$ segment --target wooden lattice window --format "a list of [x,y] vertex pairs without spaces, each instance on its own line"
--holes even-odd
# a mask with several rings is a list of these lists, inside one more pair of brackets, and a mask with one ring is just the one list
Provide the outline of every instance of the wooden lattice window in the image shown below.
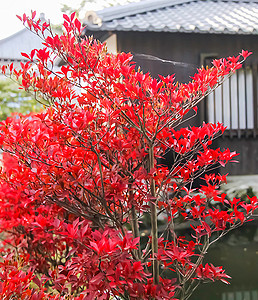
[[[240,136],[243,134],[252,134],[256,135],[258,126],[257,125],[257,64],[248,64],[250,65],[245,65],[228,79],[224,81],[225,82],[206,98],[205,113],[205,117],[206,121],[215,123],[220,122],[227,126],[227,130],[230,135],[236,135]],[[205,65],[210,65],[212,60],[217,57],[210,55],[203,55],[202,62]]]

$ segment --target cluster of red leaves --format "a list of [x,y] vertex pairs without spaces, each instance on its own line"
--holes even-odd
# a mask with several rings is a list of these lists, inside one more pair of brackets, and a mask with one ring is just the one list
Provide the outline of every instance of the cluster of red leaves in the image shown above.
[[202,280],[213,280],[211,281],[219,280],[227,284],[228,284],[228,281],[226,279],[232,278],[229,275],[225,274],[224,269],[223,271],[222,267],[216,267],[211,264],[206,264],[205,267],[201,264],[197,269],[197,278],[201,279]]
[[[2,68],[3,73],[10,73],[13,78],[20,79],[23,88],[34,93],[37,100],[49,106],[43,112],[25,117],[9,118],[0,125],[0,144],[4,152],[0,184],[0,229],[4,234],[4,247],[12,246],[20,256],[26,257],[26,267],[21,271],[15,261],[11,263],[8,257],[1,266],[2,271],[7,265],[8,280],[1,278],[4,293],[24,293],[24,299],[46,299],[68,297],[72,299],[109,299],[113,297],[128,299],[183,299],[189,296],[196,285],[203,280],[225,280],[227,276],[222,269],[210,265],[202,266],[205,255],[215,233],[217,239],[247,220],[258,206],[256,198],[252,198],[248,204],[238,199],[228,200],[224,194],[220,194],[219,187],[227,178],[221,175],[205,175],[206,184],[200,188],[198,194],[187,188],[198,177],[217,166],[223,166],[237,155],[226,149],[210,149],[212,141],[223,133],[226,128],[221,124],[204,124],[200,127],[176,128],[190,110],[196,111],[196,105],[236,70],[250,53],[243,50],[239,56],[214,61],[212,68],[200,68],[188,84],[175,84],[173,76],[162,77],[158,80],[136,69],[131,54],[119,53],[115,55],[107,53],[106,46],[88,37],[81,38],[82,26],[73,13],[71,17],[64,16],[64,32],[61,36],[53,33],[49,24],[36,21],[34,12],[31,19],[24,15],[21,19],[27,27],[43,38],[45,48],[33,50],[30,54],[22,54],[29,61],[16,70],[11,66]],[[191,224],[194,233],[191,242],[175,234],[175,224],[181,217]],[[140,238],[138,220],[147,214],[151,214],[152,230],[147,242]],[[171,168],[159,165],[158,161],[168,149],[174,151],[175,157]],[[166,229],[158,235],[156,217],[158,213],[165,215]],[[52,68],[57,56],[65,63],[58,72]],[[224,205],[224,210],[218,210],[211,205],[215,201]],[[15,286],[16,278],[24,278],[19,286]],[[158,275],[159,267],[163,269],[168,275]],[[176,278],[170,279],[171,271]],[[33,282],[38,285],[38,289],[32,286]]]
[[[28,270],[29,266],[28,264],[29,256],[19,256],[19,258],[15,257],[14,253],[8,253],[3,258],[3,262],[0,262],[0,271],[1,269],[0,278],[0,295],[1,299],[20,299],[24,300],[26,299],[35,300],[62,299],[53,296],[47,293],[46,290],[41,283],[33,273],[33,272]],[[35,287],[38,286],[34,289],[31,285],[33,281]]]

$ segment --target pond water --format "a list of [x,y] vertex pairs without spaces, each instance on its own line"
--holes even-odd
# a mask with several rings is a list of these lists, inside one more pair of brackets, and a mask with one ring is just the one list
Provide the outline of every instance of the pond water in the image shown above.
[[212,263],[216,266],[222,266],[226,269],[226,273],[231,276],[230,285],[227,285],[219,282],[201,285],[191,297],[190,300],[258,300],[258,224],[257,219],[255,221],[246,223],[243,227],[234,231],[227,236],[213,247],[209,251],[207,255],[207,261]]

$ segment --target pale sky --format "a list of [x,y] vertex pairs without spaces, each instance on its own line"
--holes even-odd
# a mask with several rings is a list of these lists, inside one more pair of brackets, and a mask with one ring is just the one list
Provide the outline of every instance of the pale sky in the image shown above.
[[[78,8],[82,0],[0,0],[0,39],[3,39],[20,30],[23,29],[23,26],[16,16],[17,15],[22,15],[24,12],[28,14],[32,10],[37,10],[38,17],[40,13],[45,13],[46,19],[50,19],[52,24],[57,24],[62,22],[62,14],[61,10],[62,4],[66,4],[72,7]],[[96,5],[88,4],[88,9],[86,10],[100,9],[106,4],[106,0],[95,0],[99,3]],[[118,0],[121,4],[127,0]]]

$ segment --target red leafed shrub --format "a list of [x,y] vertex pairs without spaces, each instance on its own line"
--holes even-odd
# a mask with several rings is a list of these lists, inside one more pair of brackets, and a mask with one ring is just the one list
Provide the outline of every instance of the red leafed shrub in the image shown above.
[[[29,60],[18,71],[11,66],[2,68],[2,72],[20,80],[24,89],[35,94],[36,99],[46,105],[46,109],[38,114],[9,118],[0,124],[0,142],[3,152],[2,169],[0,179],[0,229],[2,233],[2,261],[0,265],[0,289],[2,299],[187,299],[201,282],[220,280],[226,283],[229,277],[222,268],[208,264],[204,265],[204,258],[211,244],[249,219],[258,204],[256,197],[245,203],[240,199],[229,199],[219,191],[219,186],[226,181],[226,176],[206,173],[219,166],[223,166],[237,156],[233,151],[211,148],[213,140],[222,134],[226,128],[221,124],[204,124],[199,127],[178,128],[187,113],[197,111],[196,105],[202,100],[238,68],[250,53],[243,51],[239,56],[213,61],[213,68],[200,68],[188,84],[174,83],[174,76],[162,77],[157,80],[135,68],[132,55],[126,53],[108,54],[105,45],[88,37],[81,38],[82,28],[78,19],[64,15],[64,33],[59,36],[53,33],[49,24],[36,21],[34,12],[31,19],[25,15],[21,19],[26,26],[43,38],[45,48],[23,55]],[[178,221],[188,222],[192,229],[192,235],[190,239],[178,235],[176,229]],[[168,150],[175,152],[171,168],[160,164],[160,160]],[[141,222],[150,218],[150,232],[143,238]],[[197,191],[191,189],[193,181],[200,176],[206,181]],[[61,58],[64,64],[58,72],[52,66],[56,58]],[[213,201],[220,202],[223,209],[214,208]],[[163,224],[158,228],[158,216],[162,216]]]

